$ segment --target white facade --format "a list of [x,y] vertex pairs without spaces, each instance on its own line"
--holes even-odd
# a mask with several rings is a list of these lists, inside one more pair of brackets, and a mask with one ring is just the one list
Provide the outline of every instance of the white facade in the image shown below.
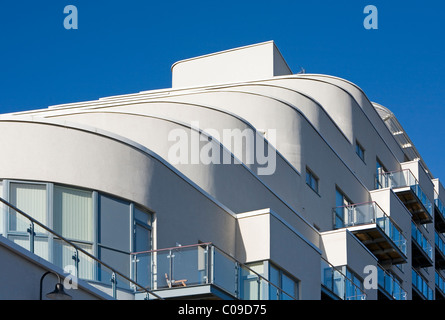
[[[78,266],[85,290],[91,286],[110,292],[114,287],[104,280],[99,263],[103,262],[136,283],[126,287],[117,285],[118,298],[140,298],[147,294],[135,289],[139,285],[164,298],[189,297],[235,299],[423,299],[444,298],[445,236],[444,188],[430,172],[394,115],[386,108],[370,101],[359,87],[343,79],[325,75],[293,74],[274,43],[272,41],[177,62],[172,66],[173,88],[104,98],[94,101],[53,106],[46,109],[1,115],[0,120],[0,147],[8,156],[0,159],[3,198],[76,245],[80,245],[99,261],[89,266],[81,258]],[[4,210],[0,232],[7,238],[0,245],[5,246],[11,242],[31,250],[30,242],[40,240],[33,253],[16,252],[30,261],[43,258],[62,268],[74,262],[57,251],[57,236],[37,232],[34,240],[12,213]],[[0,289],[0,297],[8,299],[8,290]]]

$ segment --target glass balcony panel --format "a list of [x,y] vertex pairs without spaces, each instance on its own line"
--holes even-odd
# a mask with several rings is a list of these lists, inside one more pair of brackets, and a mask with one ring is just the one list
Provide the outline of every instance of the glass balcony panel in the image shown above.
[[156,289],[166,288],[170,287],[170,279],[172,279],[171,272],[171,253],[168,249],[167,251],[159,251],[154,253],[155,261],[156,261],[155,265],[155,269],[154,271],[155,275]]
[[[225,254],[217,250],[214,250],[213,261],[213,283],[235,296],[239,295],[238,294],[238,285],[237,280],[239,269],[237,262],[233,260],[228,258]],[[255,285],[251,283],[251,277],[245,279],[244,275],[249,276],[249,272],[246,268],[241,271],[242,277],[243,286],[247,291],[247,296],[249,296],[250,286]]]
[[423,234],[413,222],[412,223],[412,237],[422,250],[429,258],[431,261],[433,258],[433,250],[432,246]]
[[205,280],[205,263],[201,261],[204,260],[205,261],[204,255],[204,251],[198,247],[182,248],[175,249],[171,251],[171,281],[176,281],[179,279],[183,280],[183,279],[187,280],[185,285],[189,285],[202,284]]
[[13,235],[9,234],[8,237],[8,239],[12,241],[18,245],[26,249],[26,250],[30,250],[30,239],[29,234],[19,235]]
[[152,278],[152,273],[151,254],[147,253],[139,253],[141,254],[134,255],[132,259],[133,259],[133,276],[135,281],[143,286],[151,289],[153,288],[153,284],[151,280]]
[[335,269],[334,268],[333,275],[333,292],[338,296],[342,298],[346,297],[345,296],[345,277],[342,273]]
[[254,273],[250,270],[246,268],[241,268],[242,289],[240,298],[244,300],[260,300],[261,298],[261,284],[259,276]]

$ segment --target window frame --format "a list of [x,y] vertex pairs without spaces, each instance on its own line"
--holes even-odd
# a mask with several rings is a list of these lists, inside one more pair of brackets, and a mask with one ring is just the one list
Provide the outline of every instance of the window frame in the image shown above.
[[[306,183],[315,193],[319,195],[320,193],[320,178],[315,174],[313,170],[312,170],[308,167],[306,167]],[[313,183],[313,182],[315,182],[315,187]]]
[[355,149],[356,149],[355,151],[359,158],[364,162],[365,162],[365,156],[366,150],[360,142],[357,139],[355,145],[356,143]]

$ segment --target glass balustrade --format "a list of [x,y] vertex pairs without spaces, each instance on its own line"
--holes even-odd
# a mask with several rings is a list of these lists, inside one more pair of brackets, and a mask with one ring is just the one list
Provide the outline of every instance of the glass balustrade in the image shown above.
[[430,260],[433,260],[433,248],[432,246],[414,222],[412,222],[412,232],[411,230],[412,239],[417,243],[424,253],[428,256]]
[[334,208],[335,222],[335,229],[369,224],[376,224],[393,242],[405,256],[407,253],[406,239],[400,229],[385,213],[375,202],[370,202],[368,203],[356,204]]
[[441,275],[436,271],[435,272],[435,284],[436,286],[443,296],[445,296],[445,280],[443,276]]
[[296,299],[295,294],[290,293],[275,285],[263,276],[210,243],[192,245],[133,253],[133,273],[135,281],[153,290],[159,290],[175,288],[184,288],[202,285],[213,285],[238,299],[247,300],[279,299],[281,300]]
[[412,269],[412,284],[413,286],[422,297],[426,300],[433,300],[434,298],[434,290],[429,287],[427,282],[416,270]]
[[378,265],[378,284],[381,290],[382,290],[395,300],[407,300],[407,293],[402,287],[399,281],[391,274]]
[[435,205],[438,210],[440,214],[443,218],[445,221],[445,207],[442,202],[439,198],[434,199]]

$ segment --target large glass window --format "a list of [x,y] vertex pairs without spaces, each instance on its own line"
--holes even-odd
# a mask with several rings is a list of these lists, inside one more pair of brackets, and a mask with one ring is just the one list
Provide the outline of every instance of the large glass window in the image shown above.
[[151,247],[151,215],[148,213],[136,207],[134,209],[134,229],[135,227],[134,237],[135,241],[134,246],[134,251],[137,252],[148,251]]
[[344,227],[345,221],[345,215],[347,211],[347,206],[351,205],[352,202],[348,199],[344,193],[338,188],[336,188],[336,193],[335,202],[336,200],[335,208],[336,206],[335,213],[335,226],[336,228],[340,228]]
[[88,242],[93,242],[93,204],[92,193],[93,192],[58,186],[54,186],[54,230],[64,237],[70,240]]
[[[130,253],[150,250],[152,241],[152,214],[130,202],[89,190],[49,183],[24,182],[4,180],[0,182],[0,197],[4,183],[5,189],[5,196],[10,203],[47,227],[85,251],[95,256],[127,276],[131,276],[130,271],[131,262]],[[103,280],[109,283],[110,275],[103,275],[101,279],[101,272],[94,260],[56,236],[49,236],[45,229],[35,225],[33,234],[30,221],[22,215],[9,208],[4,215],[0,215],[0,234],[4,234],[9,239],[62,268],[75,266],[80,278],[89,280]]]
[[130,202],[125,201],[106,195],[99,195],[99,235],[98,239],[99,253],[99,258],[106,263],[113,265],[116,269],[125,274],[129,274],[130,266],[128,262],[131,249],[130,244],[130,217],[131,211]]
[[[89,253],[93,252],[94,233],[93,230],[93,199],[92,192],[73,188],[55,185],[53,191],[53,230],[58,234],[74,243],[79,247]],[[94,270],[94,264],[82,254],[74,251],[72,247],[65,242],[59,239],[55,239],[53,246],[54,257],[53,259],[55,264],[64,267],[69,265],[78,266],[79,272],[78,276],[85,279],[92,279]]]
[[[45,184],[38,184],[18,183],[10,183],[9,192],[9,197],[10,203],[44,225],[48,225],[47,212],[47,192]],[[29,222],[17,213],[11,209],[9,217],[9,231],[26,232],[29,227]]]
[[[12,182],[9,186],[9,199],[10,203],[44,225],[48,225],[47,198],[47,188],[46,184],[36,184]],[[29,220],[10,208],[8,218],[8,239],[46,259],[49,257],[48,246],[48,238],[45,230],[37,225],[33,225],[33,230]],[[33,247],[31,248],[30,236],[34,236]]]

